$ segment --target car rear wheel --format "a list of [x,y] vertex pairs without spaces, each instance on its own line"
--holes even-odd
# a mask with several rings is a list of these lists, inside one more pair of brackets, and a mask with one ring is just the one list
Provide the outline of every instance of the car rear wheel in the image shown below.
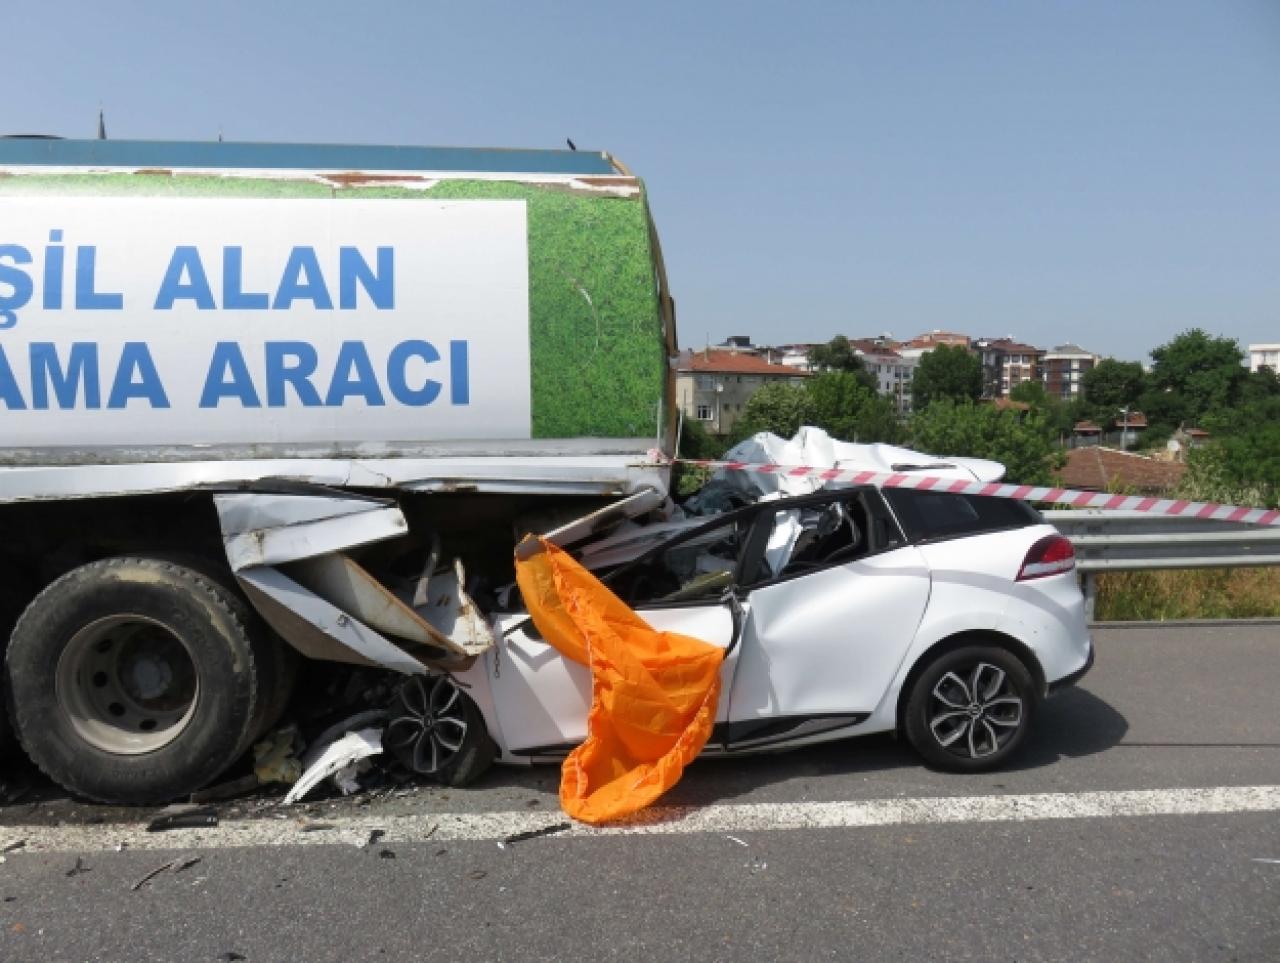
[[904,726],[909,742],[929,764],[940,769],[961,772],[982,772],[998,768],[1024,742],[1035,709],[1037,696],[1032,676],[1023,662],[1005,648],[977,645],[956,649],[937,657],[913,683],[904,714]]

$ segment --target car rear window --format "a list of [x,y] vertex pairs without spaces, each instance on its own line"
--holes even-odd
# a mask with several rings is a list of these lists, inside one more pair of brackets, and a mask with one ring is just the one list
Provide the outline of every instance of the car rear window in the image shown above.
[[911,541],[943,538],[1023,527],[1041,523],[1041,517],[1028,503],[1013,499],[900,489],[884,489],[883,494],[897,515]]

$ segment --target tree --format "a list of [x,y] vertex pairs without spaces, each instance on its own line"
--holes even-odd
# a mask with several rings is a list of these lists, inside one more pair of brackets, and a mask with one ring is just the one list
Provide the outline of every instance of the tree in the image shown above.
[[723,454],[725,447],[723,443],[709,433],[702,422],[691,418],[685,418],[682,422],[678,448],[678,457],[699,460],[716,460]]
[[1021,419],[1016,412],[970,402],[958,403],[948,399],[933,402],[913,415],[910,426],[911,447],[940,456],[965,456],[991,459],[1003,463],[1009,480],[1023,484],[1049,484],[1052,470],[1063,462],[1063,454],[1055,445],[1052,430],[1043,416],[1034,412]]
[[975,401],[981,396],[983,385],[983,373],[980,359],[963,348],[944,344],[922,355],[916,369],[912,383],[913,407],[919,411],[940,400],[950,400],[954,402]]
[[844,335],[837,335],[828,344],[816,346],[809,351],[808,358],[810,365],[818,371],[842,371],[851,373],[870,389],[876,390],[876,379],[866,368],[864,362]]
[[1103,360],[1083,375],[1082,386],[1084,401],[1096,417],[1108,418],[1125,406],[1137,407],[1146,387],[1146,376],[1140,363],[1119,361],[1109,358]]
[[[1243,355],[1237,342],[1228,338],[1212,338],[1198,327],[1183,333],[1152,351],[1153,365],[1149,381],[1151,390],[1143,402],[1144,406],[1162,394],[1165,398],[1154,403],[1161,418],[1177,417],[1181,420],[1197,422],[1211,411],[1230,408],[1238,402],[1249,374],[1242,365]],[[1153,415],[1147,411],[1149,421]]]
[[857,375],[848,371],[828,371],[810,378],[804,388],[808,396],[810,424],[823,429],[839,440],[865,442],[896,442],[901,434],[901,426],[894,403],[890,399],[880,395],[860,380]]
[[1036,381],[1026,381],[1015,386],[1010,392],[1009,399],[1029,405],[1031,410],[1043,416],[1048,429],[1053,437],[1070,435],[1076,420],[1074,407],[1058,398],[1049,395],[1042,382]]
[[811,399],[804,385],[781,382],[775,382],[763,386],[747,400],[742,417],[735,423],[734,436],[738,441],[762,431],[772,432],[785,438],[793,436],[802,425],[811,423]]

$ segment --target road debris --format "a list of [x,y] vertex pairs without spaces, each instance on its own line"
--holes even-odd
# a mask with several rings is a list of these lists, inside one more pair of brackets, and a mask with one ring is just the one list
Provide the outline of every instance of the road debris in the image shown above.
[[186,807],[170,807],[176,811],[165,812],[153,819],[147,826],[148,833],[178,829],[217,827],[219,819],[216,809],[212,807],[193,809]]
[[65,877],[72,878],[92,870],[89,866],[84,865],[82,857],[77,856],[75,860],[75,864],[65,872]]
[[283,805],[290,805],[302,799],[324,780],[334,776],[351,765],[382,752],[382,729],[366,728],[352,732],[348,732],[327,745],[319,741],[303,758],[306,768],[283,800]]
[[153,879],[177,865],[180,859],[174,859],[150,871],[131,886],[131,890],[136,892],[146,885]]
[[566,821],[547,826],[539,829],[526,831],[512,834],[504,838],[503,842],[509,844],[567,831],[572,828],[572,823]]
[[296,725],[288,725],[273,732],[266,738],[253,746],[254,776],[260,784],[294,784],[303,773],[303,763],[296,757],[303,745]]
[[0,851],[0,853],[7,854],[11,853],[23,848],[26,844],[26,839],[19,839],[5,845]]
[[743,847],[748,847],[749,845],[747,842],[735,836],[731,835],[726,835],[726,838],[739,845]]

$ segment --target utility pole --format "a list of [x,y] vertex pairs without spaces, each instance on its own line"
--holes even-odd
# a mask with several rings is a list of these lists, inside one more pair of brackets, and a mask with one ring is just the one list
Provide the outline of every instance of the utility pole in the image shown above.
[[1127,404],[1122,410],[1123,418],[1122,424],[1121,447],[1121,451],[1127,451],[1128,419],[1130,408]]

